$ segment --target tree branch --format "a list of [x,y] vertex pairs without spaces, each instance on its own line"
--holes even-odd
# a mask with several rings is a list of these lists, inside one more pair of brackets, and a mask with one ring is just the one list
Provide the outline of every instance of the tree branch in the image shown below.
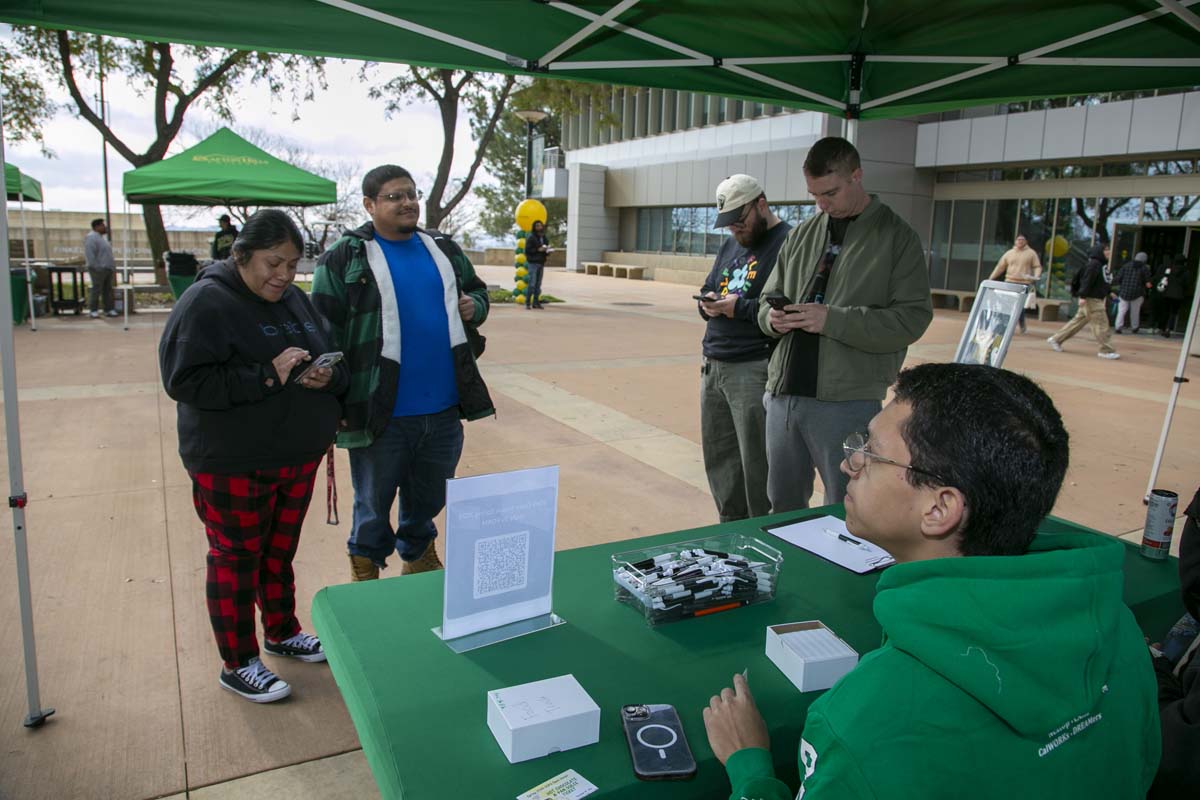
[[410,67],[410,71],[413,77],[413,81],[432,97],[437,103],[441,104],[443,100],[443,96],[436,91],[432,84],[421,75],[416,67]]
[[164,156],[169,145],[181,128],[186,110],[198,97],[218,83],[235,67],[242,62],[251,54],[247,51],[234,51],[212,71],[199,80],[191,92],[184,94],[175,104],[170,121],[166,123],[165,130],[160,130],[158,138],[148,152],[156,154],[156,161]]
[[505,109],[507,101],[516,80],[515,76],[510,75],[506,79],[500,95],[497,99],[487,125],[477,145],[475,156],[467,175],[459,189],[448,203],[443,207],[447,213],[460,203],[470,189],[475,175],[482,161],[494,134],[498,123]]
[[79,110],[81,116],[100,132],[105,141],[112,145],[117,152],[134,166],[140,166],[148,162],[146,158],[135,153],[117,137],[105,122],[95,112],[82,96],[76,81],[73,68],[69,34],[64,30],[55,31],[64,80],[71,96]]
[[154,106],[156,141],[161,139],[167,127],[166,101],[173,63],[170,44],[154,42],[150,44],[152,51],[157,54],[154,72],[155,78],[155,99]]

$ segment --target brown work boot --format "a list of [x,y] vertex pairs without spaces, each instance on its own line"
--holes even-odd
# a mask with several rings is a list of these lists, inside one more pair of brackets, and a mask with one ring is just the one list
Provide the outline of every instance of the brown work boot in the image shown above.
[[443,569],[443,565],[438,556],[433,542],[430,542],[425,551],[420,557],[413,561],[402,561],[401,575],[414,574]]
[[379,568],[370,558],[354,555],[350,555],[351,569],[351,580],[355,582],[374,580],[379,578]]

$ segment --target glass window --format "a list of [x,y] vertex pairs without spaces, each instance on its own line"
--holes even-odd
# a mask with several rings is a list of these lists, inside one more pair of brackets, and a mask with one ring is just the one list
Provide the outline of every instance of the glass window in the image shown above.
[[975,290],[979,282],[979,266],[984,200],[960,200],[955,203],[953,220],[947,281],[947,288],[958,290]]
[[646,209],[647,213],[649,229],[647,235],[647,245],[646,249],[650,251],[662,251],[662,236],[664,209],[654,208],[652,209]]
[[1044,267],[1048,261],[1047,250],[1053,231],[1055,201],[1051,199],[1032,199],[1020,201],[1017,232],[1026,237],[1028,246],[1036,252]]
[[661,239],[657,249],[661,252],[673,252],[674,248],[674,230],[672,222],[672,209],[668,208],[658,208],[658,223]]
[[952,201],[936,201],[935,205],[930,245],[930,285],[935,288],[945,288],[947,269],[947,256],[948,252]]
[[673,208],[672,213],[672,227],[674,235],[674,245],[668,252],[678,252],[687,253],[689,244],[691,208]]
[[705,231],[705,253],[709,255],[715,255],[719,250],[724,240],[726,233],[726,229],[714,229],[717,213],[715,207],[711,205],[703,208],[703,224]]
[[1055,216],[1054,235],[1050,248],[1050,275],[1047,290],[1049,298],[1070,299],[1070,282],[1076,271],[1085,265],[1092,245],[1097,203],[1095,198],[1077,198],[1058,198]]
[[650,243],[650,223],[651,209],[642,208],[637,211],[637,225],[636,250],[641,251],[649,251],[652,249]]
[[705,251],[705,242],[707,231],[705,224],[705,214],[706,208],[697,207],[688,209],[690,213],[690,226],[691,234],[689,238],[689,246],[686,251],[680,250],[680,252],[686,252],[692,255],[703,255]]
[[1137,226],[1142,203],[1140,197],[1099,198],[1096,209],[1096,233],[1098,241],[1111,244],[1113,248],[1113,257],[1119,264],[1132,259]]
[[1144,214],[1143,219],[1157,221],[1200,221],[1200,196],[1172,196],[1150,197],[1145,198]]
[[983,248],[982,255],[981,279],[987,279],[1002,255],[1013,246],[1017,223],[1018,200],[988,200],[985,206],[982,237]]

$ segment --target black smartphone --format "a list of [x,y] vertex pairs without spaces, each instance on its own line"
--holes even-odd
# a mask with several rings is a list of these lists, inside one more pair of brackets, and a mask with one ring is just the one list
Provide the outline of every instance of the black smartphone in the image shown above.
[[764,301],[773,309],[783,311],[785,306],[792,304],[792,301],[784,295],[767,295],[760,298]]
[[721,298],[708,297],[703,295],[693,295],[693,299],[703,302],[714,302],[720,300]]
[[323,368],[333,366],[342,360],[344,356],[341,351],[335,351],[322,354],[315,359],[299,374],[295,376],[295,381],[300,381],[311,371],[318,368]]
[[642,780],[688,780],[696,774],[696,763],[685,736],[678,714],[673,706],[661,704],[646,705],[624,705],[621,710],[621,720],[630,751],[636,777]]

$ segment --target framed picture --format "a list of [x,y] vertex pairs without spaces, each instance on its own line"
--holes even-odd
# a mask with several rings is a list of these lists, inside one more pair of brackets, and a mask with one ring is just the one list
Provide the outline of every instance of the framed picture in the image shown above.
[[997,367],[1001,366],[1025,304],[1028,287],[1024,285],[997,281],[984,281],[980,285],[954,358],[955,363],[980,364]]

